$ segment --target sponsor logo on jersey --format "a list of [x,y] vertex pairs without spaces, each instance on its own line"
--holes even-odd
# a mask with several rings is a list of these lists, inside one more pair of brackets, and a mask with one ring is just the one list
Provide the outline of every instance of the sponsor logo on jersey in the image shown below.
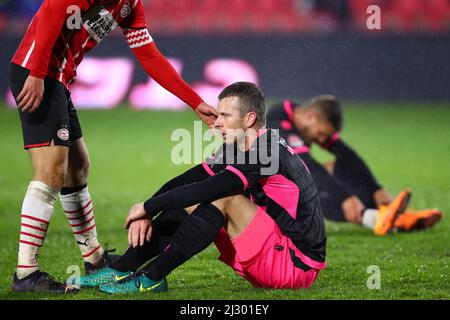
[[67,141],[69,138],[69,133],[68,129],[64,128],[60,129],[59,129],[57,133],[57,137],[61,140],[63,141]]
[[95,15],[92,19],[88,20],[84,23],[84,27],[91,36],[97,43],[101,42],[103,38],[111,32],[118,24],[114,18],[109,11],[103,8]]

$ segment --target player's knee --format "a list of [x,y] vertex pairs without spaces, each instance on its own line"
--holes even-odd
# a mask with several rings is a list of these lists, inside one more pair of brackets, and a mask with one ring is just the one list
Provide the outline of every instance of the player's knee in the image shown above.
[[357,197],[353,196],[348,198],[343,202],[342,207],[344,212],[345,220],[349,222],[352,222],[356,224],[361,224],[362,222],[362,216],[361,214],[364,207],[360,200]]
[[183,209],[186,213],[190,215],[191,214],[192,214],[199,205],[200,204],[196,204],[194,205],[193,205],[189,207],[183,208]]
[[67,170],[67,166],[64,164],[57,164],[55,165],[42,167],[36,170],[35,175],[35,179],[41,181],[45,183],[49,186],[58,190],[62,188]]
[[74,171],[74,174],[82,180],[86,180],[88,177],[89,176],[90,164],[88,160],[86,160],[74,166],[76,167],[72,167]]
[[90,164],[89,160],[84,160],[86,161],[83,161],[79,168],[80,174],[81,175],[86,178],[88,177],[90,168]]
[[225,197],[216,200],[211,203],[213,205],[217,208],[224,213],[227,211],[226,209],[228,205],[228,201],[229,203],[231,197]]
[[61,189],[64,183],[64,180],[67,170],[66,166],[62,165],[58,165],[55,167],[55,171],[50,174],[51,181],[51,185],[55,188],[59,190]]
[[242,210],[247,207],[248,202],[250,202],[250,200],[244,196],[237,194],[239,195],[235,195],[222,198],[217,200],[211,203],[215,206],[223,213],[225,217],[232,217],[236,215],[240,215],[242,214]]
[[211,203],[216,207],[226,216],[235,211],[236,210],[232,210],[238,205],[239,199],[239,198],[244,196],[238,195],[233,195],[235,196],[230,196],[219,199],[216,200]]

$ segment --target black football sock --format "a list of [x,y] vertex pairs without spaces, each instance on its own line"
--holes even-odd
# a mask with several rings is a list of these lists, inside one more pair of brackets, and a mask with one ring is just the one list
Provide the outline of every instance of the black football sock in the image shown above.
[[225,221],[224,217],[221,211],[212,204],[200,204],[194,211],[183,223],[174,234],[168,246],[162,253],[145,267],[141,270],[145,272],[147,277],[154,281],[158,281],[166,276],[177,267],[188,260],[193,256],[208,247],[214,240]]
[[130,246],[124,254],[116,261],[111,264],[110,267],[121,272],[132,271],[134,272],[147,262],[161,253],[164,248],[169,244],[170,239],[183,222],[189,216],[184,209],[171,209],[165,211],[153,220],[152,225],[152,234],[150,242],[146,241],[143,246],[138,246],[134,248]]
[[60,192],[61,195],[66,195],[81,191],[87,187],[87,184],[84,184],[84,185],[73,187],[62,187],[62,188]]

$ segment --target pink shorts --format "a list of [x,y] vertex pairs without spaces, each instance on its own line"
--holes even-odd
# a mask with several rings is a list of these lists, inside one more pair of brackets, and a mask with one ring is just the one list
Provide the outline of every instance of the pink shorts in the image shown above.
[[239,274],[256,287],[273,288],[309,288],[318,276],[319,270],[313,269],[306,271],[294,266],[289,250],[290,249],[294,250],[296,257],[302,257],[303,262],[309,261],[309,258],[305,256],[299,251],[288,237],[282,234],[281,230],[272,218],[267,214],[263,208],[258,207],[257,213],[250,224],[238,238],[231,240],[224,227],[222,228],[214,242],[221,254],[219,259],[229,265]]

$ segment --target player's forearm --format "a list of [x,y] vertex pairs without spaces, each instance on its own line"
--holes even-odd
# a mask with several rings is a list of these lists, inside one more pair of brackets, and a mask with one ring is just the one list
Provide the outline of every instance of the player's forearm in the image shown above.
[[205,170],[202,165],[197,165],[176,177],[165,183],[154,195],[154,197],[174,189],[178,187],[205,180],[210,176]]
[[336,161],[334,166],[334,170],[335,174],[347,176],[350,178],[353,177],[358,177],[358,180],[361,181],[365,188],[373,193],[381,188],[381,186],[376,179],[368,166],[362,158],[349,146],[341,140],[339,140],[331,146],[329,150],[336,156]]
[[201,182],[197,182],[176,188],[148,199],[144,204],[144,208],[147,214],[152,217],[164,210],[171,209],[185,208],[198,203],[209,202],[219,199],[241,190],[244,188],[242,181],[233,173],[226,170]]
[[339,159],[349,161],[361,163],[365,163],[363,161],[354,150],[343,141],[339,139],[335,141],[328,147],[329,151],[336,156],[336,159],[339,160]]
[[146,72],[151,77],[163,87],[167,90],[175,95],[192,108],[195,109],[203,102],[202,98],[186,83],[161,53],[153,42],[149,44],[141,47],[132,49],[137,58]]
[[67,10],[69,6],[74,5],[78,6],[80,9],[87,6],[87,0],[45,0],[40,10],[39,20],[36,27],[36,36],[33,54],[31,61],[31,71],[30,75],[42,79],[47,75],[48,66],[54,46],[59,35],[68,16]]

